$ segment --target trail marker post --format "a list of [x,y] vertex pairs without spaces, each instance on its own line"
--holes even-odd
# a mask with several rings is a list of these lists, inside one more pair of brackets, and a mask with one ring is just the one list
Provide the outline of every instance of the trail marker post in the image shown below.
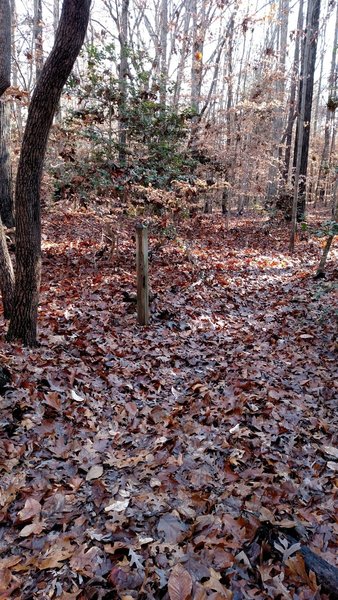
[[148,325],[149,319],[149,293],[148,270],[148,227],[143,224],[136,224],[136,253],[137,275],[137,320],[140,325]]

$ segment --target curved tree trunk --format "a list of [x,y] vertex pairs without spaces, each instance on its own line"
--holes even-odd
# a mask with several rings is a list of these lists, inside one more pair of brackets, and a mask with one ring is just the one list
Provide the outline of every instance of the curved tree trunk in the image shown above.
[[49,132],[62,90],[80,50],[84,39],[88,23],[91,0],[64,0],[59,26],[56,34],[54,46],[43,68],[32,97],[29,109],[27,123],[24,134],[16,182],[16,276],[13,312],[8,331],[8,340],[21,339],[26,345],[35,345],[37,337],[37,318],[41,269],[41,230],[40,207],[40,188],[44,159]]

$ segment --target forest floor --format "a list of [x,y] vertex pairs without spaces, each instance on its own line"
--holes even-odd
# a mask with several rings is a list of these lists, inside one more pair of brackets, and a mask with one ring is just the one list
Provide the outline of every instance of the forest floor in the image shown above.
[[159,599],[182,600],[328,598],[313,573],[306,572],[298,545],[289,549],[288,533],[335,566],[338,531],[334,504],[338,481],[337,421],[337,268],[331,255],[325,280],[313,280],[322,245],[315,237],[298,241],[295,255],[288,255],[287,226],[269,227],[249,216],[226,224],[219,215],[184,219],[176,231],[154,217],[150,231],[151,322],[147,328],[136,325],[134,220],[122,215],[119,220],[119,246],[112,256],[101,240],[101,220],[90,211],[59,207],[45,215],[42,294],[39,321],[40,347],[30,350],[1,341],[0,358],[12,373],[12,389],[1,399],[0,564],[0,600],[15,599]]

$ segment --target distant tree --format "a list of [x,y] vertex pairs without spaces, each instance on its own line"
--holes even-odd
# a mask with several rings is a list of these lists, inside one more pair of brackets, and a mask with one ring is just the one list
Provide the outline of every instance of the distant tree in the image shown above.
[[285,149],[284,164],[282,169],[282,173],[285,184],[287,183],[289,175],[291,157],[293,128],[296,117],[296,98],[299,73],[300,51],[300,36],[303,25],[303,0],[300,0],[298,12],[297,30],[296,31],[293,65],[291,73],[291,81],[288,106],[288,114],[286,128],[284,136]]
[[[297,167],[299,140],[300,135],[302,139],[301,146],[301,151],[299,159],[299,186],[297,210],[297,220],[300,221],[304,219],[306,206],[306,183],[310,140],[311,118],[316,60],[317,42],[318,38],[320,9],[321,0],[309,0],[307,9],[306,26],[306,32],[308,43],[308,52],[305,44],[302,58],[299,94],[299,114],[304,113],[298,121],[295,141],[294,164],[295,171]],[[299,129],[302,128],[302,133]]]
[[42,10],[42,0],[34,0],[34,8],[33,27],[34,49],[35,75],[37,81],[41,74],[42,69],[43,65],[43,33]]
[[130,0],[122,0],[121,5],[115,4],[110,0],[104,0],[104,4],[108,11],[116,26],[120,49],[118,71],[118,84],[119,90],[118,113],[118,133],[119,155],[119,161],[122,167],[126,164],[127,148],[127,129],[126,125],[127,99],[127,93],[128,89],[127,82],[127,78],[129,73],[128,54],[129,50],[128,43],[129,15],[129,4]]
[[120,47],[119,83],[120,98],[119,103],[119,119],[118,123],[119,131],[119,160],[121,165],[125,165],[126,159],[127,131],[125,121],[127,94],[128,59],[128,22],[129,0],[123,0],[122,3],[119,35]]
[[41,227],[40,204],[40,187],[48,136],[63,87],[71,71],[83,43],[88,23],[91,0],[64,0],[59,24],[56,34],[54,46],[43,67],[35,88],[29,108],[27,122],[24,134],[18,168],[15,197],[16,201],[16,262],[14,298],[8,334],[8,340],[21,339],[25,345],[35,345],[37,341],[37,318],[41,270]]
[[338,37],[338,4],[337,2],[336,11],[335,34],[334,36],[330,72],[328,84],[329,90],[327,101],[324,134],[324,142],[319,169],[316,195],[320,200],[324,200],[327,180],[331,170],[330,168],[332,156],[330,156],[331,152],[334,148],[335,128],[335,114],[338,107],[338,68],[337,59]]

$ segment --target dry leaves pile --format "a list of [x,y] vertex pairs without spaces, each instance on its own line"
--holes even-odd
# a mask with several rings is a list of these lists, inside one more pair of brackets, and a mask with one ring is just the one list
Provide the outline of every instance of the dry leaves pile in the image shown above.
[[220,218],[206,217],[184,222],[175,240],[157,239],[155,225],[151,237],[152,322],[148,329],[135,325],[135,303],[123,301],[135,288],[133,226],[121,217],[119,254],[113,258],[100,250],[100,225],[90,212],[59,211],[50,215],[45,227],[44,272],[40,320],[40,348],[29,350],[1,342],[2,361],[13,374],[12,390],[1,399],[0,599],[145,599],[196,600],[213,599],[326,598],[313,573],[307,573],[301,558],[282,538],[279,545],[284,561],[265,543],[254,538],[264,522],[285,530],[298,531],[314,551],[334,565],[337,529],[334,500],[337,489],[337,375],[334,302],[333,263],[325,283],[312,280],[319,250],[309,242],[302,242],[293,258],[287,255],[286,231],[281,229],[268,233],[258,224],[245,222],[227,231]]

